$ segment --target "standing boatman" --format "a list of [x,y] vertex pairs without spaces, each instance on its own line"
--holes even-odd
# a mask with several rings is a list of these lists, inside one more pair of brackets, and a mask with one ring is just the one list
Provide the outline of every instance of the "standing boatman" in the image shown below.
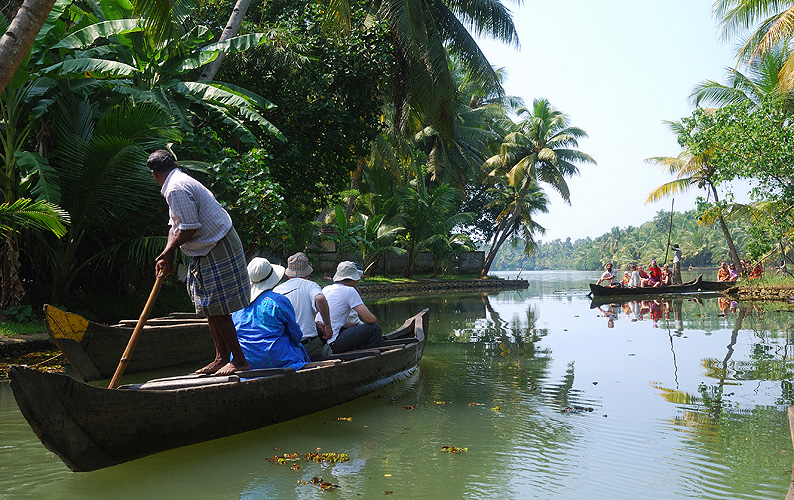
[[681,267],[681,258],[682,254],[679,246],[676,242],[672,247],[674,251],[673,258],[672,283],[675,284],[682,284]]
[[154,178],[161,187],[161,193],[169,206],[169,222],[170,228],[166,247],[156,259],[156,273],[172,274],[176,249],[180,248],[185,254],[191,257],[187,275],[187,288],[198,314],[206,317],[216,350],[215,360],[195,373],[227,375],[239,370],[246,370],[250,367],[239,344],[231,313],[248,306],[250,302],[250,286],[245,257],[240,239],[232,225],[231,218],[208,189],[199,182],[178,169],[173,155],[168,150],[158,150],[150,155],[147,162]]

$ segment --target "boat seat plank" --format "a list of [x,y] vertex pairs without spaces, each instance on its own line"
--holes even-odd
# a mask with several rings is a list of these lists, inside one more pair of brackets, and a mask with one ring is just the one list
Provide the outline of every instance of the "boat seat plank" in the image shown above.
[[236,375],[229,375],[225,376],[216,376],[199,378],[175,380],[169,380],[153,382],[153,381],[140,384],[133,384],[122,386],[119,389],[134,390],[171,390],[205,386],[212,385],[240,382],[240,378]]
[[200,317],[197,313],[193,312],[172,312],[167,316],[172,318],[195,319],[206,319],[206,317]]
[[335,360],[348,361],[356,359],[375,356],[379,356],[381,354],[380,350],[374,349],[368,349],[366,350],[351,351],[317,358],[316,362],[317,361]]
[[301,371],[306,370],[318,368],[329,367],[337,365],[343,362],[342,360],[337,358],[329,359],[320,361],[316,361],[308,363],[301,369]]

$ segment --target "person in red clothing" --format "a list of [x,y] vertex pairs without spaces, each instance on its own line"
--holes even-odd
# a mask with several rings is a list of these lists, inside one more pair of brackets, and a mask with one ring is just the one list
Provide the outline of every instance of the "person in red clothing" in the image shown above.
[[639,276],[640,276],[640,287],[645,287],[649,286],[648,282],[649,278],[648,274],[644,269],[642,265],[638,265],[637,267]]
[[661,286],[662,274],[661,268],[657,265],[656,260],[652,260],[648,271],[649,277],[647,286],[652,287],[656,287]]

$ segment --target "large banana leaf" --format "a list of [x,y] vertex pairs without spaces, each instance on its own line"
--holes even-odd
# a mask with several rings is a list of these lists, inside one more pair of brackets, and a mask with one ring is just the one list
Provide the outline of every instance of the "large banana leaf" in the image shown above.
[[98,38],[108,38],[117,35],[125,34],[142,30],[137,19],[120,19],[96,23],[79,30],[66,37],[58,43],[51,47],[51,49],[79,49],[86,48],[93,44]]
[[53,73],[62,76],[78,75],[88,73],[92,76],[129,76],[139,71],[137,68],[123,63],[101,59],[91,58],[84,58],[80,59],[69,59],[51,66],[42,70],[43,74]]
[[254,101],[259,108],[263,109],[269,109],[277,107],[276,105],[255,93],[246,89],[226,82],[216,82],[213,84],[220,85],[225,89],[235,94],[244,96]]
[[72,0],[56,0],[48,15],[47,19],[40,30],[35,40],[31,50],[31,54],[38,54],[45,55],[46,51],[42,50],[47,36],[54,27],[65,10],[72,2]]

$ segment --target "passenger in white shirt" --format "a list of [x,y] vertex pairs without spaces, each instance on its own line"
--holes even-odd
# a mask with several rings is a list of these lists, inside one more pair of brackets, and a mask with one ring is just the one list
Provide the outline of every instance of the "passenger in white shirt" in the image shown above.
[[[299,252],[289,257],[284,275],[288,277],[287,281],[275,287],[273,291],[287,297],[292,304],[296,314],[296,320],[300,327],[303,334],[301,343],[312,360],[332,354],[331,348],[326,341],[332,337],[331,323],[328,303],[319,285],[307,279],[313,270],[305,253]],[[321,323],[315,323],[315,314],[321,318]]]
[[[345,261],[340,263],[334,276],[334,283],[325,287],[322,291],[328,302],[330,313],[330,323],[333,334],[329,342],[330,347],[334,354],[353,350],[377,347],[383,344],[382,331],[376,317],[365,305],[355,288],[364,274],[359,264],[349,261]],[[321,321],[318,316],[316,320]]]

